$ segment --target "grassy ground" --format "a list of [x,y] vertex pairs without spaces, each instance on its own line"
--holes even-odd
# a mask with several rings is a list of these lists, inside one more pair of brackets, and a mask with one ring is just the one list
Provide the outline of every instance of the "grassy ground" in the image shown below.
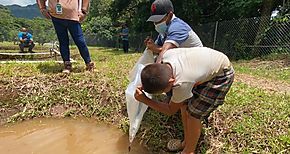
[[[19,48],[18,44],[14,44],[13,42],[1,42],[0,45],[0,51],[3,52],[19,52]],[[35,45],[34,50],[37,51],[43,51],[48,50],[45,52],[47,52],[50,50],[48,49],[52,47],[52,45],[50,44],[39,45],[38,43],[36,44]],[[16,43],[18,43],[17,41]],[[26,50],[28,50],[27,48]]]
[[239,61],[235,63],[235,70],[240,73],[244,73],[252,75],[258,77],[264,77],[269,79],[283,81],[287,83],[290,83],[290,77],[289,79],[290,73],[290,54],[281,54],[277,55],[275,54],[271,54],[266,57],[249,61]]
[[[140,54],[123,54],[121,50],[97,48],[90,48],[92,58],[96,63],[96,71],[93,73],[84,72],[84,65],[81,59],[77,58],[78,62],[73,65],[74,69],[73,73],[69,75],[65,75],[61,73],[62,65],[50,62],[41,64],[0,64],[0,122],[2,123],[18,121],[38,117],[74,117],[79,116],[90,117],[116,125],[126,132],[128,131],[128,120],[126,117],[126,109],[124,92],[128,83],[127,76],[129,71],[137,60]],[[232,87],[226,99],[225,104],[212,114],[209,120],[209,125],[204,129],[199,148],[199,153],[289,153],[290,149],[290,96],[285,94],[271,93],[261,89],[251,87],[241,82],[235,82]],[[179,114],[169,117],[161,114],[149,109],[145,115],[138,135],[139,141],[145,144],[151,149],[152,153],[166,153],[165,143],[171,138],[182,138],[182,127]],[[272,69],[265,69],[258,74],[252,75],[259,75],[272,74],[266,77],[288,81],[289,71],[273,73],[277,69],[283,69],[288,67],[277,68],[271,65]],[[235,63],[236,72],[248,73],[252,74],[251,67],[249,67],[249,61]],[[74,57],[80,57],[77,51],[73,51]]]

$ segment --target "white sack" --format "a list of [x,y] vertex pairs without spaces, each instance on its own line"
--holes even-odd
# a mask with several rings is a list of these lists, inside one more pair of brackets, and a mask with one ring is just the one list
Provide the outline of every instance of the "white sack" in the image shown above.
[[152,51],[151,50],[147,50],[147,48],[146,48],[143,53],[143,54],[138,60],[133,68],[130,72],[128,77],[130,82],[131,82],[135,79],[137,71],[137,68],[138,64],[141,64],[145,66],[148,64],[154,63],[154,56]]
[[[140,126],[143,116],[146,111],[148,107],[148,106],[142,103],[137,101],[134,96],[137,86],[141,86],[141,72],[143,68],[144,68],[146,64],[154,63],[154,59],[152,51],[145,49],[144,53],[143,54],[139,59],[132,70],[129,75],[129,79],[130,83],[127,88],[125,92],[126,96],[127,114],[128,112],[129,121],[130,125],[129,130],[129,140],[130,144],[132,143]],[[148,96],[147,97],[151,98],[150,94],[144,93]]]
[[[129,140],[131,144],[139,128],[144,114],[148,107],[148,106],[142,103],[137,101],[134,96],[135,91],[137,87],[137,86],[141,86],[141,75],[140,77],[141,72],[144,67],[144,65],[138,64],[136,68],[136,75],[134,81],[129,84],[125,92],[126,93],[127,109],[130,124],[129,133]],[[148,93],[147,95],[146,93],[147,97],[151,97]]]

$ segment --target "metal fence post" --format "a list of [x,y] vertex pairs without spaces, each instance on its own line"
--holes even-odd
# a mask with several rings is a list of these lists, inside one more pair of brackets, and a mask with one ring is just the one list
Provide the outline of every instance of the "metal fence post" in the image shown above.
[[215,28],[214,38],[213,45],[213,49],[215,49],[216,41],[217,33],[218,25],[218,21],[216,21]]

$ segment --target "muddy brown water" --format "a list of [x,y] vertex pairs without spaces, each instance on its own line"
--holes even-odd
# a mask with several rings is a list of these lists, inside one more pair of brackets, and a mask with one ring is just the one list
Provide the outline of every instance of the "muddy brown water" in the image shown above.
[[75,120],[71,119],[36,119],[10,125],[0,126],[0,153],[3,154],[145,154],[149,153],[146,149],[137,143],[134,143],[131,148],[131,152],[128,152],[128,134],[126,134],[114,127],[104,124],[97,123],[92,120],[80,119]]

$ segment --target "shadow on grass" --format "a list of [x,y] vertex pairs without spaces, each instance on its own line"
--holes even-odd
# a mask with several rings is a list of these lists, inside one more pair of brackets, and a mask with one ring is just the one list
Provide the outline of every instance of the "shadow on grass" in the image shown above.
[[[42,63],[38,65],[37,68],[39,69],[41,73],[49,74],[53,74],[62,73],[63,68],[63,64],[59,63]],[[73,66],[73,68],[72,72],[75,73],[80,73],[84,72],[84,67],[78,66]]]

